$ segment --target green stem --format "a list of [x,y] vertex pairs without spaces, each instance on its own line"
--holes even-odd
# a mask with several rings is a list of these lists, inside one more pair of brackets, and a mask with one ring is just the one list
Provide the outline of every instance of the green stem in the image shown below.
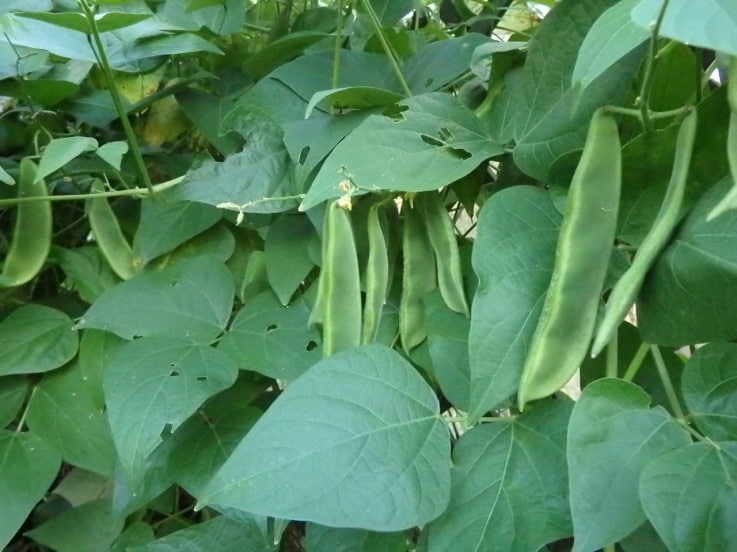
[[623,379],[626,381],[631,382],[639,370],[649,350],[650,344],[642,342],[626,370]]
[[649,107],[656,62],[657,52],[657,43],[660,29],[669,1],[670,0],[663,0],[663,4],[657,18],[656,22],[652,26],[652,30],[650,38],[649,53],[646,64],[644,77],[638,100],[640,104],[641,120],[645,131],[649,131],[653,128],[651,115]]
[[606,377],[616,378],[618,371],[618,340],[616,332],[614,336],[607,346],[606,369]]
[[149,194],[153,196],[155,192],[146,168],[138,142],[129,120],[128,115],[116,86],[112,72],[97,26],[93,10],[86,0],[78,0],[90,27],[91,37],[94,42],[93,53],[97,59],[106,82],[131,150],[139,175]]
[[385,36],[380,22],[369,1],[370,0],[360,0],[369,16],[376,31],[377,35],[388,58],[394,72],[406,96],[411,97],[412,93],[402,73],[397,60]]
[[336,32],[336,38],[334,48],[333,70],[332,75],[332,88],[334,89],[338,87],[339,79],[340,59],[343,40],[342,33],[344,21],[344,11],[343,0],[338,0],[338,16]]
[[16,428],[15,433],[20,433],[25,425],[25,420],[27,416],[29,409],[30,405],[37,390],[37,386],[34,386],[28,399],[25,405],[23,412]]
[[[648,113],[650,121],[661,119],[671,118],[677,116],[688,114],[688,108],[681,107],[673,110],[658,112],[649,111]],[[617,113],[638,118],[642,123],[642,111],[640,110],[626,108],[615,106],[607,106],[606,110],[612,113]]]
[[680,419],[675,420],[698,441],[702,442],[721,450],[719,444],[713,441],[708,437],[703,435],[690,426],[686,420]]
[[84,200],[95,197],[121,197],[125,196],[146,197],[152,193],[161,192],[179,184],[185,179],[184,175],[174,179],[152,186],[151,190],[139,187],[123,190],[115,190],[107,192],[43,196],[0,199],[0,206],[10,206],[22,203],[38,201],[43,201],[56,202],[65,201]]
[[672,410],[677,419],[684,419],[684,413],[678,400],[676,393],[669,375],[659,348],[657,345],[651,345],[650,350],[654,360],[662,383]]

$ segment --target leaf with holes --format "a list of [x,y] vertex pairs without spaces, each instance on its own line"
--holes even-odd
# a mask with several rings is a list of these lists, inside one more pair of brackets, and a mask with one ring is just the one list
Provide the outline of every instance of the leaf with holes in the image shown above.
[[103,383],[111,430],[120,461],[130,482],[135,482],[145,472],[145,461],[166,434],[174,431],[209,397],[233,384],[237,375],[237,366],[228,356],[212,348],[175,338],[151,337],[138,339],[121,347],[106,369]]
[[77,329],[90,328],[107,330],[129,340],[137,336],[163,336],[182,337],[206,343],[215,338],[225,327],[230,315],[233,302],[234,285],[231,273],[223,263],[209,256],[182,259],[157,269],[142,272],[110,289],[101,295],[78,322]]
[[321,361],[287,387],[242,441],[199,498],[200,505],[216,505],[279,518],[305,520],[335,527],[351,527],[382,531],[395,531],[427,523],[442,513],[448,504],[450,483],[450,443],[448,431],[439,415],[437,398],[432,390],[412,366],[397,353],[381,345],[370,345],[334,355]]
[[454,96],[440,93],[431,93],[411,97],[399,103],[399,107],[384,114],[370,116],[337,145],[325,161],[300,207],[301,210],[307,210],[326,200],[339,197],[345,193],[339,185],[347,179],[362,193],[384,190],[415,192],[433,190],[462,177],[474,170],[482,161],[503,153],[504,149],[487,135],[477,117]]

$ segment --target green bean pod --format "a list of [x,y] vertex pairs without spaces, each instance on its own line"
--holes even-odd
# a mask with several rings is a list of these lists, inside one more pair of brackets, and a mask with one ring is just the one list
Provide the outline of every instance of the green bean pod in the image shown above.
[[[52,239],[52,210],[49,200],[19,203],[11,244],[4,262],[0,280],[0,287],[14,287],[27,283],[39,273],[49,253]],[[19,198],[38,197],[48,197],[48,191],[44,180],[36,181],[37,167],[29,158],[23,158],[20,163],[20,174],[17,185]]]
[[615,334],[618,327],[633,305],[647,273],[668,241],[678,221],[685,191],[690,163],[694,146],[697,127],[697,111],[693,108],[681,124],[677,139],[674,164],[669,183],[661,206],[652,226],[637,250],[633,263],[615,285],[607,301],[605,313],[596,333],[591,353],[592,357],[597,356]]
[[367,222],[368,246],[369,250],[365,274],[365,296],[363,313],[362,344],[368,344],[375,340],[378,330],[382,312],[386,299],[389,281],[388,251],[385,237],[381,226],[379,206],[375,204],[369,208]]
[[[114,273],[124,280],[131,278],[136,272],[137,267],[132,249],[122,232],[117,219],[106,197],[93,197],[87,201],[86,210],[92,234],[103,256]],[[93,191],[102,191],[102,185],[97,181],[93,186]]]
[[436,257],[437,281],[438,287],[442,297],[448,308],[469,317],[469,310],[465,295],[459,249],[453,225],[441,200],[439,193],[432,191],[418,194],[415,200],[423,213],[429,239]]
[[584,358],[590,344],[615,235],[621,184],[621,161],[620,142],[616,120],[603,109],[599,109],[592,118],[581,158],[571,181],[562,225],[557,242],[553,272],[540,315],[523,367],[518,393],[518,403],[521,411],[527,402],[547,396],[558,390],[572,377]]
[[402,209],[404,220],[402,239],[403,265],[402,282],[402,291],[399,308],[399,332],[403,349],[408,353],[412,349],[424,341],[427,336],[423,299],[425,294],[435,288],[435,258],[418,209],[410,205],[410,200],[405,200]]
[[310,318],[310,324],[322,324],[323,356],[327,357],[337,352],[359,346],[361,341],[362,318],[360,280],[360,275],[353,230],[348,212],[335,201],[326,208],[323,226],[323,259],[318,285],[318,294]]

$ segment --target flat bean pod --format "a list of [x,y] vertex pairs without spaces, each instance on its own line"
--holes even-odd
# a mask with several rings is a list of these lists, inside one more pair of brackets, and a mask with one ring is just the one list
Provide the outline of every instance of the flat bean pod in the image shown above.
[[309,322],[322,324],[323,346],[323,356],[327,357],[337,352],[359,346],[361,342],[362,317],[361,302],[360,275],[354,236],[349,213],[335,201],[326,208],[323,229],[323,261],[318,284],[318,294]]
[[621,184],[621,161],[620,142],[616,120],[603,109],[599,109],[592,118],[581,158],[571,182],[562,225],[557,242],[553,272],[541,312],[522,371],[518,394],[519,409],[523,409],[527,402],[547,396],[560,389],[575,373],[586,354],[592,337],[602,290],[615,235]]
[[[92,233],[101,252],[111,268],[121,279],[126,280],[132,277],[136,271],[136,264],[134,255],[130,245],[123,234],[115,214],[110,206],[106,197],[93,197],[87,201],[87,213]],[[98,184],[93,186],[93,190],[101,190],[102,186]]]
[[415,200],[423,213],[429,239],[435,254],[436,262],[438,287],[445,304],[453,311],[469,316],[469,310],[465,295],[461,266],[460,254],[453,225],[438,193],[432,191],[418,194]]
[[388,254],[386,240],[381,226],[379,205],[374,204],[369,209],[367,221],[368,245],[369,250],[365,274],[365,286],[366,290],[363,313],[362,344],[367,344],[374,341],[379,327],[380,320],[388,289],[389,277]]
[[653,224],[637,250],[633,263],[615,285],[607,301],[605,314],[596,333],[591,354],[596,357],[616,333],[618,327],[633,305],[647,273],[668,241],[678,221],[685,190],[690,163],[694,146],[697,127],[697,111],[693,108],[681,124],[677,139],[674,164],[669,183],[661,206]]
[[[50,251],[52,236],[52,209],[49,201],[41,200],[20,203],[17,208],[17,214],[10,247],[3,264],[3,269],[0,275],[0,287],[13,287],[27,283],[39,273]],[[37,167],[28,157],[20,161],[20,174],[17,185],[19,198],[36,197],[44,197],[49,194],[44,180],[36,181]]]
[[410,200],[405,200],[402,209],[404,216],[404,222],[402,238],[403,261],[402,288],[399,310],[399,330],[402,346],[407,353],[412,349],[424,341],[427,336],[425,320],[425,310],[423,302],[424,295],[436,287],[435,276],[435,257],[418,210],[410,204]]

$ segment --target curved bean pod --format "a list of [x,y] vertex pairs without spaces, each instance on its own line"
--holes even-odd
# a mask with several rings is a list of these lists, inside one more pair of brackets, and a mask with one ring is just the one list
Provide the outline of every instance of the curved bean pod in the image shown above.
[[432,191],[418,194],[415,200],[423,213],[429,239],[436,257],[437,279],[438,287],[445,304],[453,311],[469,316],[469,310],[465,295],[458,244],[452,223],[438,193]]
[[[88,200],[86,210],[92,233],[97,244],[103,256],[115,274],[125,281],[130,278],[136,273],[136,263],[132,249],[122,232],[114,212],[110,206],[106,197],[94,197]],[[93,184],[93,191],[99,191],[103,190],[100,182]]]
[[378,330],[381,316],[387,293],[389,280],[388,252],[385,238],[381,225],[379,207],[375,204],[370,207],[367,220],[368,245],[369,249],[365,275],[365,283],[366,293],[364,302],[362,336],[361,343],[365,345],[374,341]]
[[[27,283],[39,273],[50,251],[52,236],[52,209],[49,201],[39,200],[39,201],[19,203],[17,210],[17,216],[13,232],[12,241],[3,265],[3,269],[0,275],[0,287],[13,287]],[[37,167],[28,157],[20,161],[20,174],[18,182],[18,193],[20,198],[33,197],[44,197],[49,194],[44,180],[36,181]]]
[[697,127],[697,110],[693,108],[681,124],[677,139],[674,165],[663,202],[652,226],[637,250],[633,263],[615,285],[607,301],[605,313],[596,333],[591,353],[592,357],[596,357],[615,334],[619,325],[633,305],[647,273],[666,244],[678,221],[687,181],[688,172],[694,145]]
[[399,332],[403,349],[408,353],[412,349],[424,341],[427,336],[423,298],[425,294],[435,288],[435,260],[433,251],[417,208],[410,205],[410,200],[406,199],[403,204],[404,223],[402,236],[403,256],[402,290],[399,309]]
[[602,290],[615,235],[621,184],[621,161],[620,142],[616,120],[603,109],[599,109],[592,118],[581,158],[571,182],[562,226],[558,238],[553,272],[541,313],[523,368],[518,393],[518,403],[521,411],[527,402],[547,396],[560,389],[575,373],[587,352],[593,332]]

